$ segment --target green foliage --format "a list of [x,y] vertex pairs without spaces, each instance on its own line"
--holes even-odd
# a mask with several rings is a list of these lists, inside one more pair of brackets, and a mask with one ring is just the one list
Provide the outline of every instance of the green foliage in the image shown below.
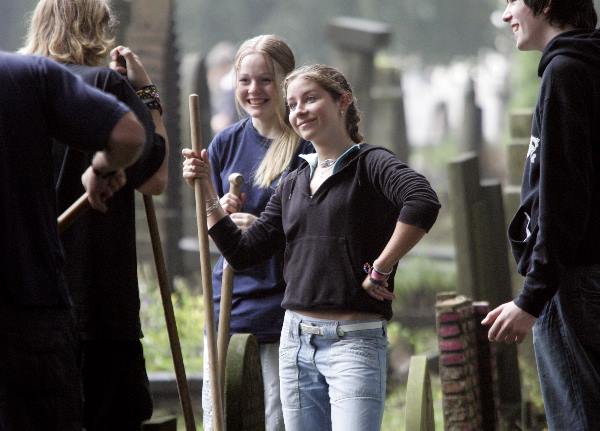
[[[171,352],[160,293],[156,277],[154,271],[145,266],[139,266],[139,280],[141,304],[141,317],[144,336],[142,340],[148,372],[174,372]],[[184,362],[188,375],[202,373],[203,329],[203,307],[202,296],[193,292],[183,279],[176,279],[175,284],[176,293],[171,295]]]
[[542,54],[538,52],[523,52],[517,51],[513,57],[512,76],[510,89],[511,91],[510,108],[531,108],[535,107],[540,81],[537,71],[539,62]]
[[438,292],[456,290],[456,277],[454,263],[450,264],[425,258],[416,258],[405,258],[399,266],[395,276],[395,292],[396,298],[392,303],[395,316],[411,314],[417,310],[422,310],[433,315],[434,311],[435,297]]

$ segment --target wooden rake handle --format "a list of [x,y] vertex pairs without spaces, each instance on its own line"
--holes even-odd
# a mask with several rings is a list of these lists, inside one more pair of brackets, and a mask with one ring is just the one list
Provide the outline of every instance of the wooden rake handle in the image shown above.
[[[207,220],[204,191],[200,182],[197,178],[194,183],[196,214],[200,252],[200,265],[202,282],[205,328],[209,363],[209,367],[213,413],[213,431],[224,431],[224,420],[222,398],[220,392],[219,376],[217,367],[218,361],[216,347],[212,281],[212,274],[210,261]],[[202,147],[200,128],[199,96],[195,94],[189,95],[190,125],[192,149],[196,154],[200,154]]]
[[[219,318],[217,346],[219,365],[219,373],[221,385],[221,392],[224,401],[225,393],[225,377],[227,350],[228,349],[231,311],[232,301],[233,279],[233,269],[224,260],[221,288],[221,294]],[[243,176],[238,173],[232,173],[228,178],[230,185],[229,193],[239,197],[243,183]]]
[[183,413],[186,431],[196,431],[195,421],[182,353],[171,296],[171,290],[169,284],[156,215],[152,196],[144,195],[143,197],[151,241],[163,307],[170,346],[174,367],[179,395]]

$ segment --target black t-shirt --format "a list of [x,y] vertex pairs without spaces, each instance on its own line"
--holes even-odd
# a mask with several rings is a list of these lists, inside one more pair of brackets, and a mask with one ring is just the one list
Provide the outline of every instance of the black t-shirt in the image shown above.
[[51,151],[53,137],[73,146],[90,152],[100,150],[104,147],[114,126],[129,109],[114,99],[86,85],[63,67],[48,59],[0,52],[0,157],[0,302],[21,306],[67,307],[70,303],[61,270],[63,259],[59,243],[56,220],[57,215],[52,174]]
[[[85,82],[114,95],[132,109],[145,126],[147,137],[142,154],[136,163],[126,170],[127,184],[110,199],[106,214],[91,210],[80,216],[62,236],[65,253],[65,276],[75,304],[76,315],[82,335],[86,338],[137,339],[142,335],[139,317],[140,302],[138,289],[135,228],[135,212],[134,197],[135,189],[141,185],[157,171],[165,157],[165,144],[163,138],[156,134],[150,114],[127,80],[119,74],[107,68],[76,65],[68,65],[69,69],[82,77]],[[81,175],[89,166],[92,154],[71,149],[59,144],[52,153],[56,178],[56,187],[59,210],[63,211],[84,192],[81,182]]]

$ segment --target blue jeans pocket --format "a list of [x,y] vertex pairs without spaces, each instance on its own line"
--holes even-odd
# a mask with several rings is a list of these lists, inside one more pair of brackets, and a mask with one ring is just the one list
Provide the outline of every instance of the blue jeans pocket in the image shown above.
[[300,408],[300,399],[298,382],[299,378],[299,372],[297,360],[300,347],[299,338],[297,332],[292,328],[297,327],[298,322],[294,322],[290,317],[289,313],[286,313],[282,330],[279,349],[279,372],[281,399],[282,407],[289,409],[296,409]]
[[[344,337],[332,345],[330,355],[330,365],[332,374],[336,376],[337,383],[330,385],[330,394],[332,402],[345,398],[366,397],[384,400],[385,391],[387,360],[387,341],[381,330],[356,331],[350,336]],[[374,336],[374,332],[379,334]]]

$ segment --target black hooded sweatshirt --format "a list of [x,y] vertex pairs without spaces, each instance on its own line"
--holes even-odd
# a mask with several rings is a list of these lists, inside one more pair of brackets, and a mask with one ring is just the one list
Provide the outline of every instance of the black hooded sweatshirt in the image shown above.
[[[284,249],[284,278],[287,286],[282,304],[283,309],[296,310],[353,310],[380,314],[389,320],[392,316],[391,301],[378,301],[367,294],[361,285],[366,275],[363,270],[364,263],[372,263],[385,247],[395,228],[397,221],[429,230],[436,220],[440,206],[437,196],[426,179],[399,160],[389,150],[361,143],[359,150],[346,158],[341,168],[323,182],[314,195],[310,190],[310,167],[305,161],[281,182],[258,220],[243,232],[226,216],[209,230],[211,237],[229,263],[236,269],[243,269],[262,261],[280,249]],[[394,291],[394,274],[388,280],[388,289]]]
[[526,277],[523,290],[515,302],[520,308],[537,317],[558,288],[561,273],[565,268],[600,264],[600,31],[593,32],[577,30],[563,33],[552,39],[543,51],[538,73],[542,79],[540,92],[533,119],[531,137],[523,178],[520,208],[511,223],[508,232],[519,273]]

